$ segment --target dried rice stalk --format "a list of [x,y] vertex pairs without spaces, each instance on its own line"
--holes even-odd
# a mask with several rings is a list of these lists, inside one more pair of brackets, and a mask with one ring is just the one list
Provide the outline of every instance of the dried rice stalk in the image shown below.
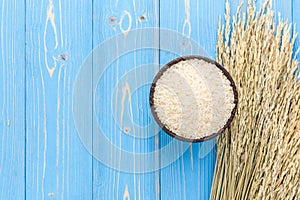
[[279,21],[276,26],[274,19],[274,12],[271,8],[271,2],[267,0],[260,10],[256,10],[255,3],[249,0],[246,14],[241,12],[241,5],[238,9],[236,16],[230,18],[230,7],[228,2],[226,3],[225,26],[219,25],[217,51],[217,61],[225,66],[234,78],[239,94],[239,102],[237,114],[229,130],[219,138],[215,173],[211,195],[211,200],[252,199],[300,199],[300,83],[296,81],[298,63],[295,58],[297,54],[293,54],[293,49],[296,37],[296,33],[291,34],[291,25],[285,22]]

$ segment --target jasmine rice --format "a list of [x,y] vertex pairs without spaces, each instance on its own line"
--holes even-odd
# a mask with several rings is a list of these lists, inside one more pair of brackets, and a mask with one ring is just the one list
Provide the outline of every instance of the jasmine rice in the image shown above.
[[205,60],[194,58],[180,61],[168,67],[157,80],[155,86],[153,96],[153,107],[158,119],[164,127],[181,138],[198,139],[210,136],[219,131],[224,127],[230,117],[235,106],[234,99],[235,99],[232,84],[219,68],[214,64],[205,61]]

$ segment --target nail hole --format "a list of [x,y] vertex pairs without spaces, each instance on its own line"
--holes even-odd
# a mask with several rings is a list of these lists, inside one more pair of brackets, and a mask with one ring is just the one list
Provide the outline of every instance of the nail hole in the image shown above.
[[124,130],[125,133],[128,134],[130,130],[130,128],[129,127],[125,127]]
[[51,198],[52,198],[56,195],[52,192],[51,192],[47,194],[49,195],[48,196]]
[[116,21],[116,18],[113,16],[112,16],[108,19],[112,22]]
[[69,60],[68,59],[68,55],[66,54],[59,54],[58,56],[58,60],[62,62]]

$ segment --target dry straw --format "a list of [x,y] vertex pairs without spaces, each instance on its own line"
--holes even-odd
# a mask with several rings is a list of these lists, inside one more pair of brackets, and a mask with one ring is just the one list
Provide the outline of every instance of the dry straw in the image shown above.
[[249,0],[246,13],[241,12],[242,4],[238,9],[237,13],[234,17],[230,17],[230,5],[226,2],[225,26],[219,25],[217,51],[217,61],[223,64],[235,80],[239,95],[239,104],[237,114],[229,130],[218,139],[217,161],[211,194],[211,200],[256,199],[300,199],[300,82],[296,82],[298,63],[295,58],[298,52],[293,52],[296,36],[296,32],[291,33],[293,26],[280,20],[275,24],[274,13],[271,7],[271,1],[267,0],[260,10],[256,9],[255,2]]

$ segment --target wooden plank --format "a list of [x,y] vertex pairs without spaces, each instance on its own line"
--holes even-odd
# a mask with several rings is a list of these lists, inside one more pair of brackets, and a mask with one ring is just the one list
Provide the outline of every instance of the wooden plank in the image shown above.
[[[275,13],[275,22],[278,23],[279,17],[282,22],[286,22],[289,24],[297,23],[297,18],[299,18],[293,12],[296,8],[298,6],[296,2],[297,1],[289,0],[290,1],[273,0],[272,3],[272,8],[274,9]],[[299,39],[297,39],[296,41],[295,52],[297,47],[298,47]],[[290,33],[293,34],[294,27],[291,27],[291,29]],[[298,23],[299,25],[299,21],[298,19]],[[294,20],[295,18],[296,20]]]
[[286,21],[288,20],[291,24],[292,22],[292,0],[286,1],[277,0],[273,0],[273,7],[276,13],[275,16],[276,16],[276,20],[278,20],[278,14],[280,14],[282,21]]
[[[293,4],[293,0],[284,1],[278,0],[270,0],[272,8],[275,12],[275,19],[278,23],[279,15],[282,21],[287,21],[287,19],[289,23],[292,23],[293,16],[292,15],[292,10],[294,9],[292,5]],[[258,9],[267,1],[265,0],[258,0],[257,2],[256,0],[257,9]]]
[[[300,8],[300,2],[295,0],[292,0],[292,20],[293,24],[297,25],[296,26],[296,30],[294,31],[298,32],[298,37],[297,37],[295,46],[294,48],[296,52],[297,50],[300,46],[300,41],[299,37],[300,29],[300,17],[298,13],[297,15],[297,10],[299,10]],[[297,57],[298,61],[300,57],[299,57],[300,55],[297,55]]]
[[0,4],[0,48],[1,46],[0,60],[0,137],[0,199],[24,199],[25,195],[24,168],[25,170],[25,84],[25,40],[24,36],[25,30],[25,9],[24,1],[10,0],[3,0]]
[[[161,199],[209,199],[211,185],[212,183],[213,173],[215,162],[215,154],[214,141],[200,143],[190,145],[189,149],[175,162],[169,166],[161,170]],[[206,51],[206,55],[214,59],[215,59],[217,37],[218,19],[223,16],[225,9],[225,2],[207,0],[203,1],[202,0],[194,1],[187,0],[183,1],[175,1],[170,4],[166,1],[160,1],[160,28],[167,28],[182,33],[188,38],[195,40]],[[169,54],[171,53],[160,52],[160,64],[164,64],[168,62],[172,59],[180,55]],[[174,140],[162,132],[161,139],[161,144],[164,145]],[[178,149],[174,149],[175,153]]]
[[[94,48],[103,43],[107,52],[102,55],[97,55],[107,62],[111,60],[111,55],[116,53],[117,58],[110,66],[104,66],[97,62],[93,62],[93,81],[97,88],[94,102],[96,115],[98,122],[94,123],[94,128],[93,133],[95,134],[95,129],[102,127],[103,133],[109,142],[110,149],[105,150],[105,154],[111,160],[110,167],[106,166],[108,163],[101,162],[95,158],[93,162],[93,175],[94,199],[159,199],[159,172],[137,173],[138,168],[148,167],[146,165],[153,165],[153,160],[146,160],[138,164],[139,160],[134,155],[132,159],[125,157],[126,151],[131,155],[152,152],[158,148],[158,136],[151,137],[155,132],[151,118],[148,99],[149,93],[150,83],[153,77],[153,73],[148,74],[146,69],[152,71],[157,68],[158,60],[158,49],[146,49],[138,50],[137,46],[141,45],[147,38],[137,30],[137,39],[130,38],[135,28],[157,27],[159,22],[158,1],[148,1],[144,0],[138,1],[124,1],[94,0],[93,9],[94,24],[93,37],[93,44]],[[94,155],[99,153],[98,145],[96,145],[97,136],[93,135],[93,140],[94,143],[93,150]],[[100,67],[107,68],[101,77],[94,72]],[[129,172],[125,172],[123,166],[134,166]],[[158,34],[156,39],[154,38],[154,47],[158,48]],[[113,41],[107,47],[107,38],[113,38]],[[112,151],[113,146],[120,148],[122,150],[115,152]],[[122,56],[124,48],[128,49],[129,53]],[[153,159],[158,165],[159,160],[157,155]],[[114,37],[119,34],[121,34],[119,39]],[[148,64],[148,68],[141,67]],[[145,139],[138,138],[141,136],[145,137]],[[116,113],[115,117],[110,114]],[[153,38],[152,34],[149,38]]]
[[75,79],[81,64],[85,58],[92,50],[92,1],[69,0],[65,1],[57,1],[47,0],[43,1],[35,0],[26,0],[26,50],[27,54],[26,83],[26,138],[27,142],[26,149],[26,195],[27,199],[47,199],[51,198],[62,199],[92,199],[92,157],[86,150],[77,135],[73,121],[72,110],[72,96]]

